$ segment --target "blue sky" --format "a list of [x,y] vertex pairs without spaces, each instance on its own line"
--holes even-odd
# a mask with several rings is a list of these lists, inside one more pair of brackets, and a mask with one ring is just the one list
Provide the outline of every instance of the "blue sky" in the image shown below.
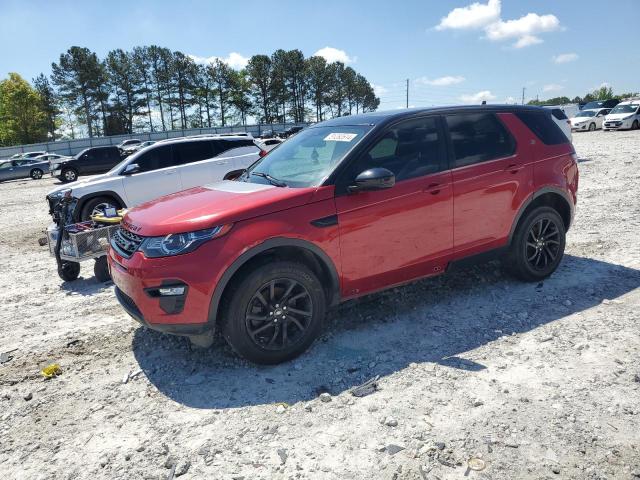
[[0,0],[0,78],[15,70],[29,80],[41,72],[50,73],[50,64],[72,45],[86,46],[102,56],[111,49],[156,44],[193,55],[200,58],[222,57],[236,67],[253,54],[270,53],[279,48],[300,48],[308,57],[319,51],[329,58],[344,58],[375,85],[382,101],[381,109],[396,108],[405,104],[405,79],[410,79],[410,104],[416,106],[439,104],[474,103],[482,99],[492,102],[519,101],[525,86],[525,98],[581,95],[607,82],[616,92],[640,90],[640,51],[638,39],[640,0],[528,0],[481,0],[333,1],[245,1],[241,2],[112,0],[102,1]]

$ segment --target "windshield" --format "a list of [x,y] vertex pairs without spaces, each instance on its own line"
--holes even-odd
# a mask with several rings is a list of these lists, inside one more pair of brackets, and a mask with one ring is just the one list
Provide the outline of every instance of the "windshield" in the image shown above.
[[619,104],[612,110],[611,110],[610,114],[629,113],[635,113],[639,106],[639,104],[627,104],[623,105]]
[[592,109],[596,109],[602,107],[602,106],[604,103],[604,101],[592,101],[594,102],[590,102],[583,106],[583,110]]
[[578,112],[574,118],[583,117],[592,117],[594,116],[596,112],[592,110],[587,110],[589,111],[584,111]]
[[241,179],[253,183],[276,183],[299,188],[319,186],[355,145],[370,131],[371,127],[367,126],[322,126],[303,130],[295,136],[281,144],[262,159],[251,166]]

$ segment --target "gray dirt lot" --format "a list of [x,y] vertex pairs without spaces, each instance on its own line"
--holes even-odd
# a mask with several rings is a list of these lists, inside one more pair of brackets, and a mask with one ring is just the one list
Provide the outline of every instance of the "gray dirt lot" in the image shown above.
[[[486,264],[344,304],[331,313],[325,335],[301,359],[275,367],[257,367],[240,360],[219,340],[211,350],[193,350],[185,339],[166,336],[135,326],[115,303],[112,285],[97,285],[88,266],[81,281],[62,285],[53,261],[36,241],[49,220],[43,198],[53,180],[0,183],[0,352],[12,351],[9,361],[0,365],[0,470],[5,478],[96,478],[329,479],[630,479],[640,477],[640,169],[640,131],[575,134],[581,174],[578,215],[568,238],[567,254],[559,270],[541,285],[518,283],[503,274],[498,263]],[[348,389],[379,374],[379,391],[360,399],[351,395]],[[61,364],[63,375],[45,382],[39,370],[53,361]],[[467,471],[469,458],[483,458],[484,471]],[[330,402],[320,401],[321,392],[331,393]]]

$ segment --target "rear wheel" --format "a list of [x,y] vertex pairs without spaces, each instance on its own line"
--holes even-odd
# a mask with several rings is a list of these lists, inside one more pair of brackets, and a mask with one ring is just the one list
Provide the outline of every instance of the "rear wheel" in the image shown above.
[[102,196],[98,197],[92,198],[86,201],[82,208],[80,216],[80,221],[86,221],[91,220],[92,215],[100,214],[104,214],[106,208],[113,208],[117,209],[121,208],[120,204],[116,200],[111,197]]
[[596,129],[596,125],[595,123],[591,123],[589,126],[589,131],[595,131]]
[[61,173],[61,179],[64,183],[68,183],[76,181],[78,177],[78,173],[75,169],[69,168],[68,169],[64,169]]
[[96,258],[94,266],[94,275],[97,280],[102,283],[106,282],[112,279],[108,268],[107,255]]
[[30,173],[30,177],[34,180],[36,180],[41,179],[43,175],[43,171],[40,169],[33,169]]
[[226,340],[237,353],[253,362],[261,364],[275,364],[294,358],[306,350],[321,332],[325,318],[326,304],[325,294],[320,282],[314,273],[303,264],[287,261],[276,261],[264,264],[247,274],[233,285],[225,298],[223,309],[222,332]]
[[539,281],[549,276],[556,270],[563,256],[565,245],[565,226],[563,220],[553,208],[547,207],[539,207],[528,213],[520,222],[514,235],[506,261],[509,271],[520,279],[526,281]]

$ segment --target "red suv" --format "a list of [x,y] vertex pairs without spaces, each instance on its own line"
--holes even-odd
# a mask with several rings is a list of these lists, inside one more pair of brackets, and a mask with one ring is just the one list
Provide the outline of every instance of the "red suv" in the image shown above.
[[130,315],[149,328],[190,337],[195,344],[209,345],[217,328],[237,353],[257,363],[278,363],[303,353],[320,333],[327,308],[342,301],[444,272],[455,262],[486,253],[503,254],[507,268],[524,281],[539,281],[554,272],[563,256],[566,232],[573,219],[578,182],[576,156],[571,143],[550,117],[550,111],[534,107],[504,106],[479,106],[412,110],[341,117],[307,128],[266,155],[235,178],[169,195],[130,210],[112,242],[109,261],[118,300]]

